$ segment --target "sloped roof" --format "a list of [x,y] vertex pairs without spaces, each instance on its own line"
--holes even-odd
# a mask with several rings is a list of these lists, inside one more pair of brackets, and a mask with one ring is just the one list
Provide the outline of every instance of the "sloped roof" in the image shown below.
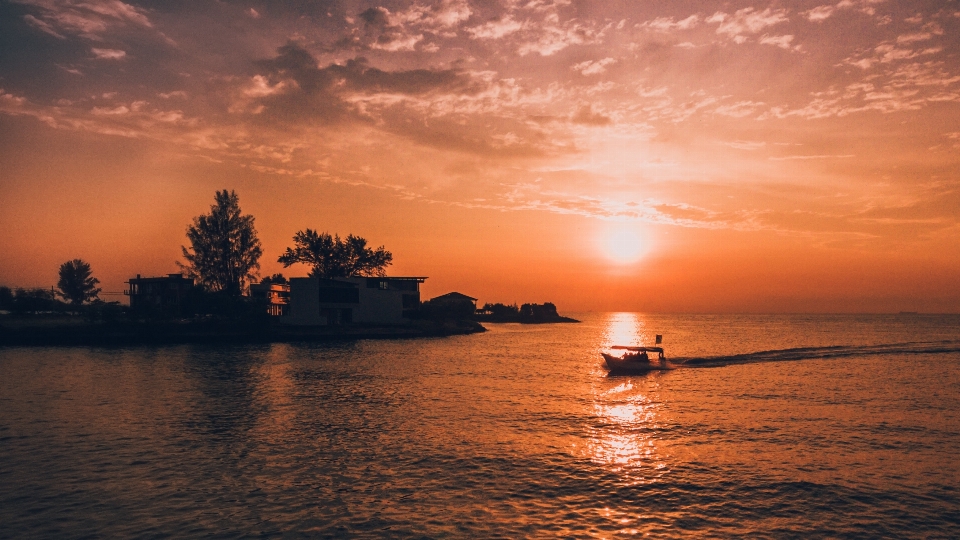
[[458,292],[451,292],[431,299],[431,301],[436,300],[465,300],[476,301],[477,299]]

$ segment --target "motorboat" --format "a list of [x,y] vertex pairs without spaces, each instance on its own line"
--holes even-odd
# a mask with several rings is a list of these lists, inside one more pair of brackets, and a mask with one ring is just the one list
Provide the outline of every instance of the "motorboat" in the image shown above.
[[[611,346],[610,349],[625,351],[620,357],[606,352],[600,352],[611,373],[645,373],[650,371],[671,369],[665,358],[663,348],[659,347],[629,346]],[[657,357],[654,361],[650,357],[650,353],[656,353]]]

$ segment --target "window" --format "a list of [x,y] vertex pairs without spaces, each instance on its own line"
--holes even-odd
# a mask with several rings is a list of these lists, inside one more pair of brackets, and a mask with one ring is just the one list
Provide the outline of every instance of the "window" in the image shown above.
[[415,280],[400,280],[394,282],[394,287],[399,290],[408,291],[418,291],[418,282]]

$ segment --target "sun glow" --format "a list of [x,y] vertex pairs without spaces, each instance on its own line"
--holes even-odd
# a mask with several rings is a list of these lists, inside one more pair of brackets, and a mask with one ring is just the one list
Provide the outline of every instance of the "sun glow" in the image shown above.
[[607,258],[614,262],[621,264],[629,264],[638,261],[646,253],[647,247],[644,240],[638,232],[632,228],[626,227],[619,227],[606,231],[601,238],[601,248]]

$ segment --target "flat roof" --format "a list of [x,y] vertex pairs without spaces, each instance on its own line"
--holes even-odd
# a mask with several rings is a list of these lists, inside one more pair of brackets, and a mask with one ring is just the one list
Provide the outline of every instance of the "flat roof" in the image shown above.
[[127,283],[141,281],[150,281],[173,280],[193,281],[193,278],[186,277],[181,274],[170,274],[163,276],[154,276],[142,277],[138,274],[137,277],[128,278],[130,279],[124,283]]

